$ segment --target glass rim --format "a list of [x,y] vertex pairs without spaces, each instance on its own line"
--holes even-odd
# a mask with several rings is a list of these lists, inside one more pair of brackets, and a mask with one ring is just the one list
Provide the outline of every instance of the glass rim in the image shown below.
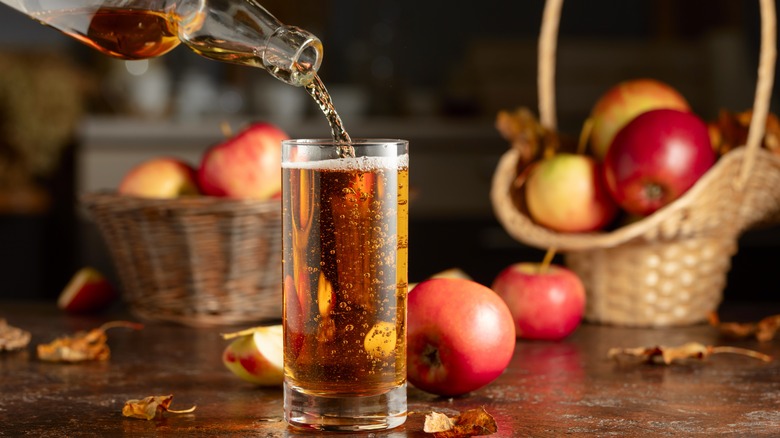
[[315,146],[326,147],[343,146],[347,145],[354,146],[387,145],[409,145],[409,140],[390,138],[352,138],[350,143],[346,143],[334,140],[331,138],[304,138],[302,139],[290,139],[282,140],[282,145],[309,146]]

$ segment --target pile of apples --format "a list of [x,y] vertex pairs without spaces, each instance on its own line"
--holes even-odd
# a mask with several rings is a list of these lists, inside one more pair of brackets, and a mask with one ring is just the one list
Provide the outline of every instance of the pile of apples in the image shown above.
[[559,232],[587,232],[601,230],[613,223],[619,213],[624,212],[626,217],[633,219],[645,217],[676,200],[695,184],[716,162],[717,156],[712,144],[707,123],[693,112],[685,98],[668,84],[652,79],[635,79],[622,82],[609,89],[595,104],[580,136],[580,152],[559,152],[547,155],[529,164],[520,176],[525,206],[531,218],[540,225]]
[[278,126],[265,122],[256,122],[249,125],[237,134],[229,136],[221,142],[212,146],[205,151],[197,168],[181,159],[167,156],[149,159],[133,167],[123,178],[118,188],[118,193],[122,195],[162,199],[202,195],[240,199],[265,200],[279,198],[281,194],[281,141],[290,137]]

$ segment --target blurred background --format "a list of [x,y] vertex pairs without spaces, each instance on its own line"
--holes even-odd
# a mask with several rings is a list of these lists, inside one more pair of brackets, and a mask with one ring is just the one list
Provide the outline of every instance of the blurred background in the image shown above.
[[[0,298],[54,299],[77,268],[89,263],[113,276],[113,267],[95,227],[77,206],[79,193],[116,188],[125,171],[142,160],[161,155],[175,155],[195,163],[203,151],[223,137],[219,126],[226,120],[234,126],[258,119],[276,122],[293,137],[328,137],[327,122],[304,91],[281,83],[262,70],[205,60],[182,45],[159,59],[126,62],[107,57],[0,4]],[[410,279],[414,282],[446,268],[459,267],[486,285],[509,263],[542,258],[542,252],[513,241],[495,220],[487,193],[498,157],[509,147],[493,127],[497,111],[525,106],[536,111],[536,47],[544,0],[511,1],[485,0],[464,8],[460,4],[403,0],[266,0],[261,3],[284,23],[300,26],[319,36],[326,50],[320,73],[351,136],[401,137],[411,140],[413,194],[410,229]],[[593,0],[567,2],[563,8],[558,49],[558,114],[561,131],[576,135],[596,99],[610,86],[624,79],[646,76],[666,81],[685,95],[698,115],[711,120],[722,107],[737,112],[752,107],[758,52],[759,18],[758,1],[710,0]],[[773,274],[780,237],[773,229],[746,233],[729,275],[726,300],[779,299],[780,278]]]

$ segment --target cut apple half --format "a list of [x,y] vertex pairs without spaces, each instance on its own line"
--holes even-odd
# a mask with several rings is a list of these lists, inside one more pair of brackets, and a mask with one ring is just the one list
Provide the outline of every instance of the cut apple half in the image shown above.
[[223,336],[227,339],[238,336],[225,349],[223,355],[223,362],[228,369],[242,379],[263,386],[274,386],[281,385],[283,381],[283,371],[284,367],[283,358],[283,330],[282,325],[274,325],[254,328]]
[[77,271],[60,294],[57,303],[58,307],[68,312],[77,313],[81,313],[96,312],[104,309],[113,302],[117,295],[113,287],[103,274],[91,267],[83,267]]

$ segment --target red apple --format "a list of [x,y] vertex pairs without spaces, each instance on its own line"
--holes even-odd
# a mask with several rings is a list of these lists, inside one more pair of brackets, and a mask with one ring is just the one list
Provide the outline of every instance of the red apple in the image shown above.
[[685,192],[713,165],[716,159],[705,122],[693,113],[666,109],[660,109],[641,114],[622,129],[615,138],[604,162],[605,179],[611,195],[621,207],[630,213],[644,216],[650,214],[680,197]]
[[523,262],[510,265],[498,273],[491,288],[505,301],[514,319],[517,338],[545,340],[560,340],[572,333],[580,325],[585,309],[585,289],[579,277],[572,271],[562,266],[550,265],[544,268],[540,263]]
[[208,195],[244,199],[268,200],[278,196],[281,191],[281,141],[289,138],[287,134],[275,125],[264,122],[258,122],[250,125],[236,135],[208,149],[203,157],[198,170],[198,181],[203,192]]
[[686,111],[690,110],[688,102],[679,92],[669,85],[658,80],[642,78],[624,81],[619,83],[611,88],[597,101],[592,110],[590,120],[592,124],[590,134],[590,144],[594,156],[601,160],[605,157],[614,137],[627,123],[640,114],[649,110],[665,108]]
[[[428,279],[439,278],[457,278],[461,279],[474,280],[471,276],[461,269],[456,267],[454,268],[450,268],[443,271],[438,272],[428,277]],[[417,283],[409,283],[408,287],[408,291],[411,291],[415,286],[416,288]]]
[[236,337],[225,349],[223,353],[223,363],[229,370],[242,379],[263,386],[280,386],[283,382],[284,367],[283,360],[283,329],[281,324],[269,326],[257,327],[233,334],[223,335],[227,338]]
[[71,313],[83,313],[96,312],[105,309],[117,298],[117,294],[114,288],[108,280],[98,271],[94,268],[90,267],[83,267],[77,271],[60,294],[58,298],[57,304],[59,308]]
[[617,208],[609,194],[603,181],[603,174],[597,162],[590,156],[561,153],[535,163],[530,170],[525,185],[526,203],[530,216],[538,223],[553,230],[567,232],[584,232],[597,230],[608,224],[616,216]]
[[409,382],[420,389],[437,395],[452,396],[464,394],[483,387],[498,377],[508,365],[515,349],[515,332],[511,313],[501,298],[490,289],[471,280],[450,278],[435,278],[422,281],[408,294],[407,349],[407,374]]
[[171,157],[157,157],[145,161],[132,168],[123,178],[118,189],[118,194],[142,197],[166,199],[174,198],[184,195],[195,195],[199,194],[195,170],[191,165],[179,159]]

